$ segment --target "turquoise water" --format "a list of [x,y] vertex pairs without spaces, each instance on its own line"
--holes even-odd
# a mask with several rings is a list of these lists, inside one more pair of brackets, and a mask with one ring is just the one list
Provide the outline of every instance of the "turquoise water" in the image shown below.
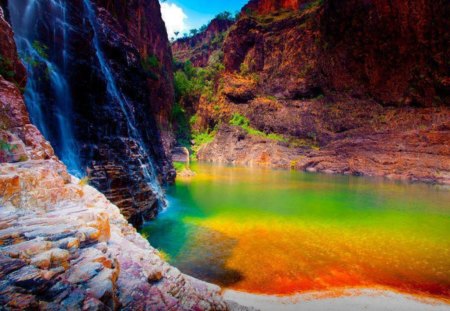
[[442,186],[402,183],[359,177],[324,175],[290,171],[216,166],[196,163],[192,168],[198,174],[192,178],[179,178],[176,185],[166,190],[170,206],[154,221],[147,224],[141,232],[167,257],[168,261],[186,273],[228,288],[258,293],[281,294],[349,287],[385,287],[401,291],[450,298],[450,190]]

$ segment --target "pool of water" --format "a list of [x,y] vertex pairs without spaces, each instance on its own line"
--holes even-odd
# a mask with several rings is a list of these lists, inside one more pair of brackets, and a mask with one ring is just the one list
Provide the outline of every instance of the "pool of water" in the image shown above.
[[267,169],[216,166],[196,163],[192,169],[198,174],[191,179],[178,179],[176,185],[167,189],[169,207],[154,221],[147,223],[141,233],[166,256],[169,262],[187,274],[228,288],[256,293],[287,294],[309,291],[340,289],[350,287],[381,287],[411,293],[437,296],[446,299],[450,298],[450,189],[440,186],[400,183],[359,177],[337,176]]

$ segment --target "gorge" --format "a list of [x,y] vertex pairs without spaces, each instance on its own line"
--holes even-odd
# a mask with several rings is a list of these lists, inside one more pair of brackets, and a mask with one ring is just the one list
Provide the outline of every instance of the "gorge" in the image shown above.
[[[215,19],[190,34],[168,33],[158,0],[0,0],[0,310],[341,310],[449,310],[450,291],[450,216],[448,206],[450,193],[450,4],[446,1],[368,0],[251,0],[235,14],[214,11]],[[169,1],[169,5],[183,5],[183,1]]]

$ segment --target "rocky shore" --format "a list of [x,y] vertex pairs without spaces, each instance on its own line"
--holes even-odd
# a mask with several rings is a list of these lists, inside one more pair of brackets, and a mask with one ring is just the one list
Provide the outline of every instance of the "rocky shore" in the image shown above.
[[108,201],[101,193],[66,173],[64,166],[56,160],[36,160],[0,165],[0,304],[7,309],[86,310],[113,310],[117,309],[134,310],[226,310],[227,306],[221,297],[219,288],[184,275],[163,261],[158,253],[124,218],[117,207]]
[[[362,100],[349,99],[328,103],[323,99],[295,101],[271,100],[259,97],[244,104],[228,103],[230,110],[249,116],[251,123],[257,128],[272,128],[278,133],[285,133],[285,140],[281,141],[250,134],[241,127],[223,124],[219,128],[213,141],[199,149],[198,158],[202,161],[236,165],[253,165],[337,174],[385,177],[390,179],[445,184],[450,184],[450,128],[448,123],[450,111],[447,107],[425,108],[400,108],[386,107]],[[299,139],[296,133],[302,133]]]

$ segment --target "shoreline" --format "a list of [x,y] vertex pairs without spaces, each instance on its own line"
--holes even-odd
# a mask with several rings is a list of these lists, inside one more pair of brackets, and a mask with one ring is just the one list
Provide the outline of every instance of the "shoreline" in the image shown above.
[[385,289],[363,288],[353,288],[351,289],[333,290],[321,292],[317,292],[301,293],[285,296],[261,294],[255,294],[228,289],[223,290],[223,296],[226,301],[233,301],[243,306],[262,311],[295,311],[299,310],[310,311],[357,311],[361,310],[370,311],[450,311],[450,303],[436,298],[419,296],[397,292],[392,290]]

